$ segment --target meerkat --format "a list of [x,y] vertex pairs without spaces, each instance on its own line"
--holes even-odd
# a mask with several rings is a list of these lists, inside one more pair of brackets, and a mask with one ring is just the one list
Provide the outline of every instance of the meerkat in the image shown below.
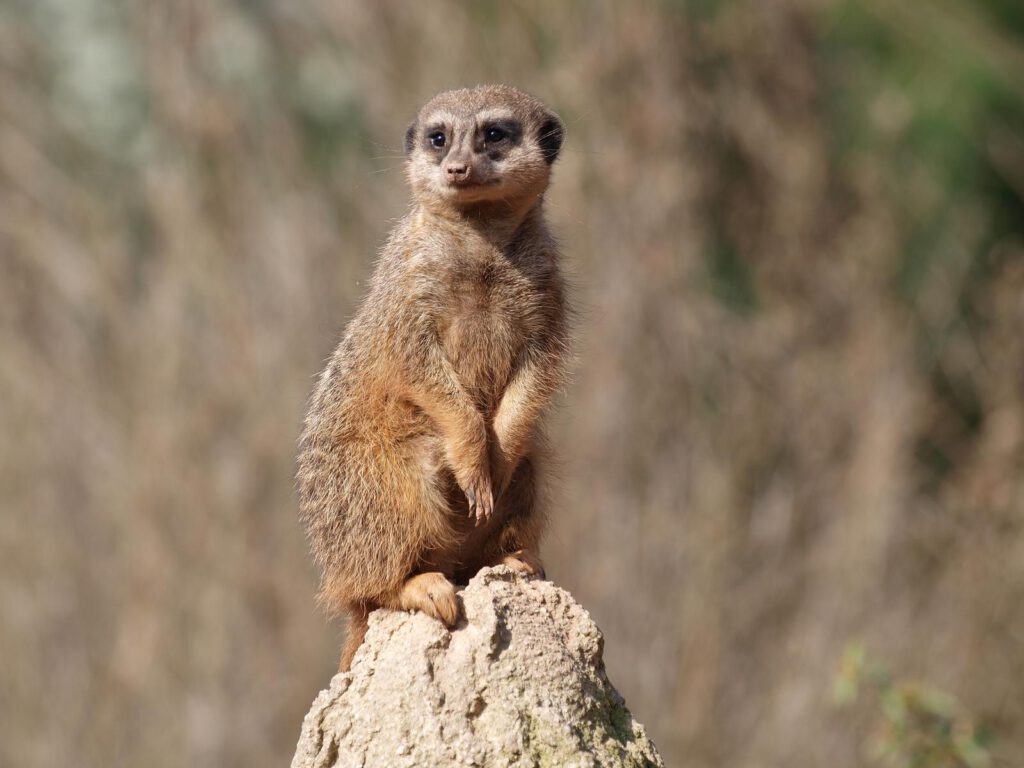
[[543,199],[565,133],[561,120],[537,99],[509,86],[483,86],[441,93],[422,108],[405,135],[405,168],[414,204],[385,242],[367,294],[322,374],[313,395],[300,444],[298,479],[300,512],[321,577],[319,600],[331,614],[348,614],[349,628],[339,667],[345,672],[364,637],[370,612],[378,608],[420,610],[452,628],[460,618],[455,589],[486,565],[506,564],[526,574],[544,575],[538,549],[545,519],[541,490],[546,461],[540,416],[565,379],[568,354],[568,312],[557,247],[544,220]]

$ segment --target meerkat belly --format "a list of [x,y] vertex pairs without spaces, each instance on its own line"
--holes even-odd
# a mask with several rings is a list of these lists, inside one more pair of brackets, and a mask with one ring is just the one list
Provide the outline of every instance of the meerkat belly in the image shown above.
[[517,358],[530,332],[528,317],[529,302],[515,302],[481,285],[470,285],[452,296],[451,311],[444,326],[442,339],[446,353],[462,383],[484,409],[495,407],[510,377]]
[[514,357],[518,352],[518,344],[513,322],[507,317],[488,312],[467,312],[453,318],[446,339],[446,351],[462,383],[470,393],[488,402],[499,394],[511,372]]

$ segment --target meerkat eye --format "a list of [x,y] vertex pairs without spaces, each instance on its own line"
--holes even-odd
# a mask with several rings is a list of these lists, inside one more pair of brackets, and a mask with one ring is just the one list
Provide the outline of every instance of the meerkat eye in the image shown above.
[[442,148],[445,146],[446,140],[445,134],[441,131],[435,131],[428,136],[429,141],[434,148]]
[[485,143],[498,143],[508,136],[507,132],[502,128],[495,126],[488,127],[485,132]]

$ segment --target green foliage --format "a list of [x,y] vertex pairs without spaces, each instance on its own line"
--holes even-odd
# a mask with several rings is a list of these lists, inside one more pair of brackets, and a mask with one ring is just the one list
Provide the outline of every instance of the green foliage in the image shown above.
[[872,701],[876,723],[875,731],[869,742],[869,751],[874,762],[891,768],[987,768],[993,763],[989,749],[989,736],[954,697],[930,686],[909,680],[894,680],[884,665],[868,656],[860,644],[851,644],[844,652],[833,688],[833,700],[840,706],[849,707],[862,695]]

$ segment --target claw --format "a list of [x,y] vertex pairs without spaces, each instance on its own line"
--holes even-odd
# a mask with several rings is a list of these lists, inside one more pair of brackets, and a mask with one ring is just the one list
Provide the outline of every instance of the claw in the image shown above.
[[494,497],[489,479],[485,477],[470,478],[462,487],[467,501],[467,513],[469,518],[474,520],[474,525],[478,525],[481,521],[490,518],[494,508]]
[[493,512],[493,497],[489,494],[484,494],[482,498],[475,508],[475,525],[479,525],[481,522],[485,522]]

